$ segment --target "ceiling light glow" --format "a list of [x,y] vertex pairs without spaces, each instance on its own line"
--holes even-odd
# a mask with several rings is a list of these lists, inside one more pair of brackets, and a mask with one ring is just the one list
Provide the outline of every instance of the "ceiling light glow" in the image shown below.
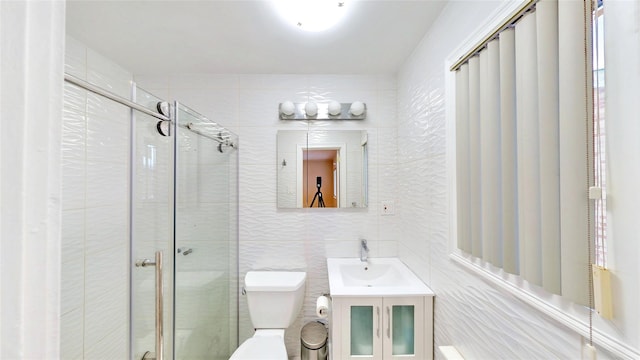
[[280,16],[289,24],[305,31],[316,32],[327,30],[338,23],[344,16],[347,10],[347,6],[346,1],[342,0],[273,0],[274,7]]

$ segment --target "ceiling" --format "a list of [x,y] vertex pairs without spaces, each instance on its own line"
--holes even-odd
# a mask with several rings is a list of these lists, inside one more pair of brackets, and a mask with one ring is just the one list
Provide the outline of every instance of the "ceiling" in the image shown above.
[[88,46],[108,57],[135,74],[181,73],[314,74],[382,74],[395,73],[422,38],[445,5],[446,0],[415,0],[411,1],[353,0],[345,2],[349,12],[345,19],[332,29],[315,33],[303,31],[282,21],[269,1],[243,1],[237,0],[215,1],[123,1],[67,0],[67,33]]

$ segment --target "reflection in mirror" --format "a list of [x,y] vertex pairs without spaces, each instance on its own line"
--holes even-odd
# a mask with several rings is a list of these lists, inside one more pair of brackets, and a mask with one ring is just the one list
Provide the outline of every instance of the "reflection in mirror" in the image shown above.
[[[334,149],[309,149],[303,150],[303,179],[307,179],[303,183],[303,207],[338,207],[339,199],[339,188],[340,174],[338,170],[338,164],[340,164],[340,148]],[[312,182],[315,177],[315,184]]]
[[354,207],[359,208],[367,206],[367,131],[351,130],[343,131],[319,130],[317,131],[278,131],[277,140],[278,182],[278,208],[285,208],[339,208]]

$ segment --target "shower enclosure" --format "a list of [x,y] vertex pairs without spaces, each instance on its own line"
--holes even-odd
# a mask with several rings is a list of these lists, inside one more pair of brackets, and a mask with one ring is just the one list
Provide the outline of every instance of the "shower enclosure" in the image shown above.
[[63,142],[63,213],[61,357],[65,359],[89,358],[102,359],[138,359],[155,357],[160,353],[164,359],[228,359],[238,342],[237,181],[238,163],[237,136],[180,103],[169,104],[134,85],[128,97],[105,90],[99,86],[68,75],[65,85]]

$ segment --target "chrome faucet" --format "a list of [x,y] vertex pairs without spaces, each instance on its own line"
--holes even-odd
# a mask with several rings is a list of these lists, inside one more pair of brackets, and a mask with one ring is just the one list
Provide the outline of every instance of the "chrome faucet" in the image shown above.
[[369,249],[367,245],[367,240],[365,239],[360,239],[361,248],[360,249],[360,259],[362,262],[366,262],[368,261],[368,257]]

